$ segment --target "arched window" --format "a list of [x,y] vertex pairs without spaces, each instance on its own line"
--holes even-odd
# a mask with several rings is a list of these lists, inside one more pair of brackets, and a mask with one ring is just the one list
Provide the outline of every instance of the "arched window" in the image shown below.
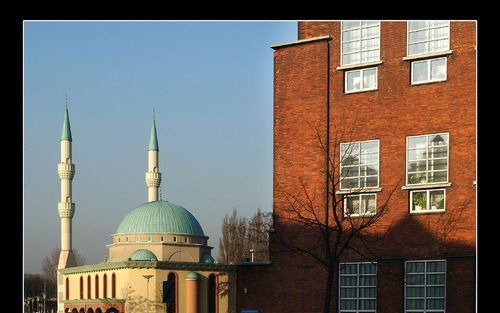
[[116,277],[115,273],[112,274],[111,289],[111,296],[114,300],[116,297]]
[[108,275],[104,274],[103,279],[103,298],[107,298],[107,276]]
[[84,283],[83,278],[84,277],[80,276],[80,299],[83,299],[84,295]]
[[91,279],[90,275],[88,275],[87,280],[87,299],[91,299],[92,298],[91,295]]
[[95,277],[95,299],[98,299],[99,297],[99,278],[97,274]]
[[69,283],[69,278],[66,278],[66,300],[69,300],[69,294],[70,290]]
[[217,312],[217,294],[216,277],[214,274],[210,274],[212,275],[209,275],[208,284],[208,313],[213,313]]
[[163,302],[166,303],[167,307],[167,313],[177,313],[177,285],[176,280],[177,282],[177,277],[175,273],[169,273],[167,279],[168,280],[163,282]]

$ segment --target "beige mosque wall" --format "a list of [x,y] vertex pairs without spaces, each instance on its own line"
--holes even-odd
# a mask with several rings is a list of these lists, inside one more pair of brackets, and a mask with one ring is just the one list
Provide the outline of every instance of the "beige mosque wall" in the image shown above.
[[[80,277],[83,277],[83,300],[87,300],[88,277],[90,274],[91,280],[91,299],[95,301],[95,276],[98,275],[99,279],[99,299],[103,299],[104,293],[104,276],[106,273],[107,283],[107,298],[110,299],[112,295],[112,275],[115,274],[116,288],[116,299],[121,299],[125,300],[125,312],[143,312],[147,309],[150,312],[164,313],[166,310],[165,303],[162,303],[162,295],[163,281],[166,281],[170,273],[176,273],[177,293],[177,312],[186,312],[190,305],[189,301],[193,301],[192,293],[189,290],[189,284],[195,284],[197,289],[197,301],[196,305],[198,309],[197,313],[204,313],[208,312],[208,280],[210,275],[213,274],[217,277],[218,288],[221,292],[217,297],[217,312],[222,313],[233,312],[228,310],[232,301],[229,300],[229,275],[227,272],[201,271],[196,271],[199,280],[193,281],[186,280],[187,276],[191,271],[187,270],[175,270],[148,268],[124,268],[118,269],[78,273],[63,275],[64,286],[66,286],[66,278],[68,278],[69,284],[69,300],[80,300]],[[143,275],[153,275],[149,280],[149,284]],[[67,301],[65,291],[63,297],[63,302]],[[74,305],[78,308],[78,304]]]

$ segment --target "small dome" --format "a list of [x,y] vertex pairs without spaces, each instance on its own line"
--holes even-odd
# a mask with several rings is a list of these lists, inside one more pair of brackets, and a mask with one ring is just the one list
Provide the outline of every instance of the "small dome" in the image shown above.
[[211,255],[207,253],[205,253],[202,255],[201,262],[204,263],[211,263],[211,264],[215,263],[215,261]]
[[194,272],[189,272],[186,277],[186,280],[198,280],[198,274]]
[[154,201],[145,203],[137,207],[127,214],[120,224],[117,230],[116,234],[125,233],[174,233],[183,234],[205,236],[201,226],[194,216],[190,212],[184,208],[166,201]]
[[157,261],[155,254],[148,250],[144,249],[141,249],[136,251],[131,255],[130,259],[133,261]]

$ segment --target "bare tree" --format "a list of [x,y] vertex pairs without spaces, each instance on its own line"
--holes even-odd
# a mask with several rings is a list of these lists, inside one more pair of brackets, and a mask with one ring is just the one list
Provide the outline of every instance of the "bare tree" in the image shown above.
[[246,255],[247,245],[246,235],[247,233],[247,222],[246,218],[237,216],[237,210],[234,209],[231,216],[225,215],[222,226],[222,238],[219,238],[219,251],[218,262],[225,263],[236,262]]
[[[43,277],[46,283],[47,287],[47,293],[55,295],[56,291],[57,281],[57,269],[59,260],[60,250],[58,247],[51,251],[50,255],[46,256],[42,262],[42,267]],[[79,254],[77,250],[73,250],[73,254],[74,254],[77,266],[83,265],[85,262],[85,258],[80,254]]]
[[[327,273],[323,309],[324,313],[330,312],[333,285],[341,260],[349,254],[353,253],[364,259],[372,261],[374,256],[367,243],[374,240],[372,228],[389,210],[389,199],[400,184],[399,182],[387,192],[385,199],[377,199],[378,206],[369,206],[370,198],[348,198],[346,193],[339,192],[342,184],[342,191],[348,189],[349,195],[355,195],[364,192],[368,186],[367,181],[354,184],[345,177],[354,176],[349,174],[350,167],[344,165],[361,164],[361,154],[355,144],[345,144],[340,146],[344,132],[334,132],[333,140],[323,139],[317,127],[316,133],[321,153],[325,158],[325,174],[324,189],[320,190],[302,180],[300,182],[301,190],[294,192],[283,191],[284,199],[284,209],[274,216],[275,224],[279,224],[280,230],[275,233],[278,240],[289,251],[306,255],[324,268]],[[364,168],[365,172],[374,169]],[[337,154],[341,157],[336,159]],[[349,204],[344,207],[345,202]]]
[[247,230],[248,234],[248,248],[254,251],[254,261],[263,261],[269,259],[269,231],[272,225],[272,214],[269,212],[262,212],[260,207],[253,216],[248,222]]
[[259,261],[268,260],[269,230],[272,224],[272,214],[269,212],[262,212],[260,207],[255,214],[249,219],[242,217],[238,217],[236,209],[233,210],[232,215],[225,215],[222,225],[222,236],[219,240],[219,251],[218,262],[224,263],[237,262],[243,259],[249,258],[250,254],[250,250],[254,250],[254,260]]

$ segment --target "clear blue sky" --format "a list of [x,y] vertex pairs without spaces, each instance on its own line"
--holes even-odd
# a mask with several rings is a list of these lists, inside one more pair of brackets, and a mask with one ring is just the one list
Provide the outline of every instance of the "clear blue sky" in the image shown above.
[[144,174],[147,168],[147,151],[153,106],[156,111],[163,198],[185,207],[197,217],[214,249],[211,255],[216,256],[221,223],[224,216],[236,207],[240,215],[249,217],[259,208],[272,211],[273,109],[273,51],[269,45],[297,40],[297,25],[296,21],[248,22],[24,22],[24,268],[27,273],[40,273],[42,259],[60,244],[60,225],[57,209],[60,193],[60,183],[57,173],[59,158],[59,140],[63,118],[65,98],[67,93],[73,141],[73,160],[76,165],[76,173],[73,182],[73,201],[77,204],[73,223],[73,246],[91,263],[101,262],[105,256],[110,239],[124,216],[136,206],[147,201]]

